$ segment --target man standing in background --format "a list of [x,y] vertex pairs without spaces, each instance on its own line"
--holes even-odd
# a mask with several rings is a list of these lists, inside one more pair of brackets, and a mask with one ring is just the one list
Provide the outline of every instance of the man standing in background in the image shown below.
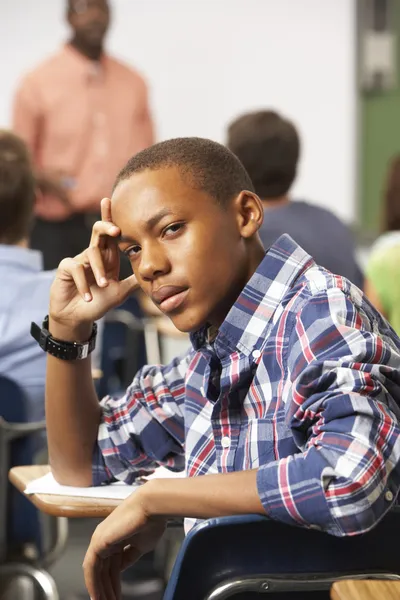
[[67,19],[73,33],[70,41],[56,54],[25,76],[15,96],[13,111],[13,124],[15,132],[25,140],[32,154],[42,195],[36,206],[36,222],[31,241],[32,247],[43,251],[46,269],[55,268],[64,257],[73,256],[87,245],[93,223],[97,219],[101,198],[110,194],[115,175],[131,156],[154,143],[153,126],[148,103],[146,83],[137,72],[105,54],[104,41],[110,22],[110,6],[108,0],[68,0]]

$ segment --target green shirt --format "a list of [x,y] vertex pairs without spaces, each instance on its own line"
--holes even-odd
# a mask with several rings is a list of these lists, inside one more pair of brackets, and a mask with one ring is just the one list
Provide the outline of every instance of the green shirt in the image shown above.
[[372,248],[366,271],[366,275],[374,287],[382,305],[383,312],[395,331],[400,335],[400,231],[385,233],[377,241]]

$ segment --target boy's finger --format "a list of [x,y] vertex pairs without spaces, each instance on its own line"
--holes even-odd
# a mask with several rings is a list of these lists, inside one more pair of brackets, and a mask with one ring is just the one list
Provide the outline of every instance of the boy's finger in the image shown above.
[[134,564],[140,559],[143,554],[135,547],[130,546],[124,550],[122,559],[121,564],[121,571],[123,571]]
[[98,221],[93,224],[91,239],[90,242],[90,246],[98,246],[101,238],[105,236],[116,238],[120,233],[120,229],[116,226],[110,221]]
[[117,600],[117,596],[114,589],[113,580],[111,574],[111,561],[112,557],[108,557],[110,558],[103,559],[102,564],[101,576],[102,584],[102,592],[106,600]]
[[110,579],[113,590],[116,600],[121,600],[121,566],[122,560],[121,553],[119,553],[110,558],[110,568],[109,566]]
[[94,554],[88,551],[85,558],[83,565],[85,584],[91,600],[102,600],[103,597],[102,592],[101,569],[100,558]]
[[100,249],[96,246],[90,246],[87,250],[86,254],[89,260],[90,266],[96,280],[97,285],[100,287],[106,287],[108,284],[106,273],[103,261],[103,257]]
[[119,300],[121,303],[125,301],[129,295],[131,295],[139,286],[135,275],[132,275],[119,282]]
[[111,212],[111,200],[108,198],[103,198],[101,201],[101,217],[102,221],[112,221]]
[[87,283],[85,268],[83,264],[71,258],[68,258],[63,260],[60,264],[60,268],[63,272],[68,274],[73,279],[78,292],[81,296],[86,302],[90,302],[92,300],[92,296],[88,282]]

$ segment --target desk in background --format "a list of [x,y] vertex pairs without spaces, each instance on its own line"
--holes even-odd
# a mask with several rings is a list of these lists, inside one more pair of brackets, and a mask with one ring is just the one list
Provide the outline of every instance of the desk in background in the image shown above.
[[376,580],[346,580],[333,583],[331,591],[331,600],[400,600],[400,581]]

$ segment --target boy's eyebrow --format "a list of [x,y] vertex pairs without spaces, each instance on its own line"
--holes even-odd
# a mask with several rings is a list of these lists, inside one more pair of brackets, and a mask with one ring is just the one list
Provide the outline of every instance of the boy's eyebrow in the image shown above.
[[[147,229],[151,229],[155,227],[162,218],[163,218],[174,213],[168,208],[163,208],[157,213],[146,221],[145,225]],[[129,236],[122,235],[117,237],[117,243],[130,242],[136,242],[133,238]]]
[[136,243],[134,239],[129,236],[127,236],[121,235],[116,238],[118,244],[123,243]]

